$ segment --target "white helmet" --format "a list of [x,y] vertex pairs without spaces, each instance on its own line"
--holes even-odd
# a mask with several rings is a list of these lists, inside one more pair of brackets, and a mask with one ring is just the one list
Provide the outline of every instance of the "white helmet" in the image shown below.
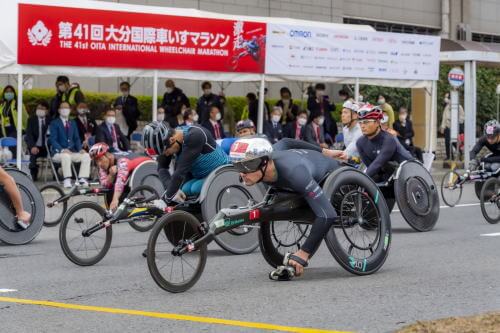
[[357,112],[359,109],[359,104],[350,100],[348,100],[343,103],[343,108],[349,109],[354,112]]
[[234,167],[240,172],[245,173],[251,173],[260,170],[264,173],[267,162],[271,159],[271,155],[273,150],[271,143],[267,139],[261,138],[242,138],[233,143],[229,155]]

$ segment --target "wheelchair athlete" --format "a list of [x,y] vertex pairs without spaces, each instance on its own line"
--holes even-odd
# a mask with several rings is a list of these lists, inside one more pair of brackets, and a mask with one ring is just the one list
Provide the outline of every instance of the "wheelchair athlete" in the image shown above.
[[383,113],[380,107],[369,104],[365,104],[358,110],[358,123],[360,124],[363,135],[356,141],[356,145],[360,158],[367,168],[365,173],[376,182],[385,182],[392,176],[398,165],[404,161],[414,159],[412,155],[403,147],[396,137],[381,129],[381,121],[383,118]]
[[30,224],[31,214],[24,210],[21,195],[13,178],[0,166],[0,183],[4,188],[9,197],[16,212],[16,221],[19,226],[24,229],[28,228]]
[[164,184],[167,190],[164,199],[169,205],[172,202],[183,202],[187,196],[195,196],[200,194],[204,182],[207,176],[213,171],[219,167],[230,163],[229,158],[215,140],[209,131],[203,127],[197,125],[183,126],[176,129],[170,128],[165,122],[152,122],[144,127],[143,134],[143,145],[149,155],[158,155],[167,157],[168,164],[159,162],[159,173],[168,172],[170,156],[177,155],[175,169],[168,184]]
[[[469,168],[471,171],[476,169],[481,162],[485,162],[485,169],[488,171],[496,171],[500,166],[500,124],[495,120],[489,120],[484,126],[484,134],[477,142],[470,152],[470,159]],[[483,147],[487,147],[487,148],[492,154],[479,160],[476,157]]]
[[133,158],[122,157],[118,158],[109,151],[109,146],[104,143],[95,143],[89,151],[91,159],[95,160],[99,173],[100,185],[106,188],[112,188],[114,186],[112,198],[108,208],[113,211],[118,207],[120,199],[125,190],[129,175],[130,175],[135,168],[145,161],[151,160],[151,157],[141,156]]
[[238,170],[243,181],[248,186],[263,182],[273,187],[295,192],[303,196],[316,216],[310,234],[301,248],[293,254],[288,255],[288,265],[294,267],[296,276],[302,275],[310,257],[315,252],[337,216],[334,208],[324,193],[319,183],[326,175],[340,166],[338,162],[322,155],[321,152],[304,149],[285,149],[300,144],[294,140],[287,140],[286,144],[275,145],[280,150],[274,150],[269,141],[262,138],[242,138],[233,144],[231,148],[230,157],[234,167]]

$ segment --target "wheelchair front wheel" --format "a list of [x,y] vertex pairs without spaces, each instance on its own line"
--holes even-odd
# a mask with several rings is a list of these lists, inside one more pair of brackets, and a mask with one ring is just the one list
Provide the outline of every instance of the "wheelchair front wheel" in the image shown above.
[[48,206],[56,200],[60,198],[65,194],[61,187],[55,184],[44,185],[40,190],[40,194],[41,192],[43,198],[45,210],[44,227],[52,227],[56,226],[60,223],[63,216],[67,209],[68,204],[67,201],[61,202],[57,204],[50,207]]
[[[146,232],[152,229],[157,219],[157,216],[147,215],[142,215],[135,218],[129,222],[130,226],[135,230],[141,232]],[[159,195],[156,190],[152,187],[148,185],[140,185],[131,190],[127,198],[137,199],[140,198],[156,198],[152,200],[158,199]]]
[[450,207],[454,207],[460,200],[462,195],[463,187],[460,183],[459,185],[460,177],[456,171],[452,170],[446,173],[441,182],[441,195],[445,204]]
[[500,179],[496,178],[491,178],[484,182],[482,188],[480,197],[480,201],[481,211],[483,215],[487,222],[491,224],[497,224],[500,220]]

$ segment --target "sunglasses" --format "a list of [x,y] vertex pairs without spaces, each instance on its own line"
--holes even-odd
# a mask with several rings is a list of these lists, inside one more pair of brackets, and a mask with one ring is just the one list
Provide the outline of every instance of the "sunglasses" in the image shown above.
[[238,172],[246,174],[251,173],[258,171],[261,167],[267,160],[255,159],[247,161],[233,163],[233,165]]

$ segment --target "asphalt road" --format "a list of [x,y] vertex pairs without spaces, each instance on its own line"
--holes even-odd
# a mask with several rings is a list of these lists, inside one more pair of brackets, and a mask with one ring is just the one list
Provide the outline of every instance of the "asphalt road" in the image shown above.
[[[59,246],[58,228],[45,228],[36,240],[29,245],[13,247],[0,244],[0,289],[13,289],[18,291],[0,293],[0,297],[52,301],[64,303],[209,317],[300,327],[307,327],[331,330],[370,332],[388,332],[415,321],[462,315],[467,315],[500,309],[499,264],[500,238],[479,235],[500,232],[500,225],[488,225],[482,217],[479,206],[469,205],[463,207],[443,208],[437,226],[431,233],[415,233],[403,220],[398,212],[392,213],[393,241],[389,256],[383,268],[374,275],[359,277],[349,274],[338,265],[323,245],[303,277],[289,282],[273,282],[268,279],[269,268],[258,250],[249,255],[232,256],[219,249],[215,244],[211,244],[207,265],[199,282],[188,292],[181,294],[170,294],[158,288],[150,276],[145,259],[140,256],[149,234],[136,232],[127,225],[119,225],[114,228],[112,248],[100,263],[91,267],[78,267],[65,258]],[[4,302],[0,299],[0,332],[256,332],[262,330],[185,320],[175,320],[135,315],[107,313]],[[461,204],[476,203],[472,187],[467,186]]]

